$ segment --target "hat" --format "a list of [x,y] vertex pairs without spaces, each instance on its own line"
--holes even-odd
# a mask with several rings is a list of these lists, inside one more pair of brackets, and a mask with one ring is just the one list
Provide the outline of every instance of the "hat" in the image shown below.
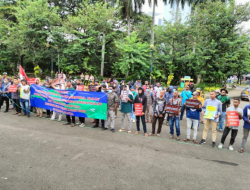
[[221,89],[220,92],[225,91],[226,93],[227,95],[228,93],[229,92],[225,89]]
[[198,96],[199,96],[199,93],[197,92],[193,92],[193,95]]
[[4,72],[3,75],[7,75],[7,72]]

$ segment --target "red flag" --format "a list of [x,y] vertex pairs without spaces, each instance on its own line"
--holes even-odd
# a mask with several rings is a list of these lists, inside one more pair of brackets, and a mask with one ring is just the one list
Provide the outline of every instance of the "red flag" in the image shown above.
[[19,71],[21,80],[22,79],[26,79],[27,81],[28,78],[24,70],[20,64]]

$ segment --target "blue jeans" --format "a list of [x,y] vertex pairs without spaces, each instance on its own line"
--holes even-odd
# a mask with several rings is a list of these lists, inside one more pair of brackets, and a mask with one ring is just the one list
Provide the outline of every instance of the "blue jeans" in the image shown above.
[[131,118],[133,120],[135,120],[135,115],[133,109],[133,105],[134,107],[133,103],[132,105]]
[[175,116],[169,116],[169,120],[170,130],[170,134],[173,135],[174,135],[174,125],[175,123],[176,131],[176,135],[179,136],[180,136],[180,130],[179,117]]
[[143,127],[144,133],[147,133],[147,130],[145,120],[145,115],[141,116],[136,116],[136,121],[137,131],[140,131],[140,119],[141,117]]
[[186,108],[184,104],[181,109],[181,112],[180,119],[182,119],[184,114],[185,108]]
[[22,108],[23,113],[28,115],[29,116],[30,115],[29,104],[29,100],[24,99],[20,98],[20,104]]
[[226,112],[222,112],[220,116],[219,117],[219,130],[223,130],[225,120],[226,114]]

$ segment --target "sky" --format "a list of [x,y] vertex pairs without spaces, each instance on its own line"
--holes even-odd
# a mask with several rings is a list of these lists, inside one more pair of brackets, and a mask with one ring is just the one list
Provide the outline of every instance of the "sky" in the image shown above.
[[[155,23],[158,24],[160,18],[161,20],[164,16],[165,15],[166,17],[166,14],[170,14],[171,9],[169,4],[165,6],[169,7],[168,8],[164,7],[163,1],[159,0],[158,2],[158,6],[156,8],[156,16]],[[146,0],[145,3],[145,4],[142,9],[143,12],[151,16],[152,14],[152,7],[149,7],[148,0]],[[245,30],[250,30],[250,21],[243,23],[243,26]],[[243,4],[247,2],[250,2],[250,0],[236,0],[236,4]],[[184,11],[184,13],[185,14],[189,14],[185,12],[189,12],[188,11]],[[167,12],[169,13],[166,13]]]

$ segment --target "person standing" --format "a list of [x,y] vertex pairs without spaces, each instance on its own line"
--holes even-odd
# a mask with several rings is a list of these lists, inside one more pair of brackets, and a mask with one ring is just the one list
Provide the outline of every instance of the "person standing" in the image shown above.
[[26,116],[26,114],[29,119],[30,115],[30,108],[29,104],[30,98],[30,87],[27,83],[27,81],[23,79],[22,81],[21,79],[21,85],[19,89],[20,93],[20,105],[21,105],[24,116]]
[[221,132],[223,132],[223,129],[226,115],[226,111],[229,106],[230,108],[230,98],[227,96],[228,92],[226,89],[221,89],[220,93],[222,93],[218,96],[218,100],[221,101],[222,105],[222,113],[220,114],[219,121],[219,127],[218,131]]
[[81,73],[80,77],[82,84],[84,80],[84,75],[85,74]]
[[[71,127],[74,127],[75,125],[75,116],[66,115],[67,123],[63,124],[64,125],[70,125],[71,123]],[[72,83],[69,79],[69,82],[68,80],[66,84],[65,82],[65,90],[69,90],[70,91],[75,90],[73,87]],[[72,121],[71,119],[72,116]]]
[[125,128],[125,117],[127,117],[128,121],[128,133],[131,134],[131,115],[133,100],[133,94],[129,91],[127,86],[124,86],[123,92],[122,90],[120,97],[121,99],[121,109],[122,117],[121,126],[122,128],[118,131],[123,132],[125,131],[124,126]]
[[13,85],[16,85],[17,87],[17,91],[15,92],[13,92],[13,101],[15,105],[16,113],[12,114],[15,115],[21,115],[21,111],[20,98],[20,93],[18,89],[22,86],[19,84],[19,83],[17,78],[14,78]]
[[200,144],[202,144],[206,143],[206,140],[209,127],[211,124],[212,132],[212,147],[214,148],[216,145],[216,128],[219,117],[222,111],[222,103],[218,100],[216,98],[216,93],[215,91],[211,91],[210,94],[210,99],[207,99],[204,103],[203,109],[205,113],[204,120],[204,124],[203,137],[201,141],[200,140]]
[[[137,132],[135,133],[136,135],[140,134],[140,119],[141,119],[143,127],[144,132],[144,136],[147,137],[148,137],[146,124],[145,119],[145,115],[147,104],[147,97],[145,96],[143,88],[139,87],[138,90],[138,94],[135,98],[134,104],[135,103],[141,103],[142,105],[142,115],[140,116],[136,116],[136,120]],[[134,110],[135,112],[135,107],[133,108]]]
[[244,109],[243,110],[243,119],[244,123],[243,128],[243,137],[241,147],[239,150],[239,153],[243,153],[245,150],[247,140],[249,135],[250,127],[250,105],[246,105]]
[[[196,92],[200,93],[199,94],[197,98],[201,103],[201,104],[203,108],[204,103],[204,99],[201,95],[201,91],[200,90],[196,90]],[[204,113],[202,110],[200,113],[200,123],[204,124]]]
[[[135,123],[135,118],[134,109],[133,111],[134,104],[132,104],[131,117],[132,122]],[[134,88],[135,87],[131,87],[130,89],[132,94],[133,94],[133,100],[135,100],[136,95],[137,97],[137,93]]]
[[160,92],[162,89],[162,87],[160,83],[158,82],[156,87],[154,87],[155,94],[156,92],[155,98],[158,98],[160,94]]
[[[150,92],[149,86],[147,86],[145,96],[146,94],[147,99],[147,103],[146,114],[146,123],[148,123],[150,121],[152,124],[153,120],[153,114],[152,110],[153,100],[153,96],[152,92]],[[150,120],[149,119],[150,117]]]
[[[36,107],[37,114],[36,117],[38,117],[42,118],[43,114],[43,109],[42,108]],[[36,85],[40,85],[40,79],[38,78],[36,78]],[[58,78],[58,80],[59,80],[59,79]]]
[[[168,104],[170,100],[173,96],[174,91],[173,90],[173,86],[169,86],[169,89],[168,87],[164,96],[165,100],[166,98],[166,103]],[[165,117],[166,120],[167,118],[167,125],[169,125],[169,114],[166,114]]]
[[[52,88],[57,90],[61,90],[65,89],[64,85],[63,87],[62,84],[59,83],[59,79],[57,80],[52,84]],[[56,116],[57,112],[55,111],[54,110],[50,120],[53,121],[57,120],[56,119]],[[58,120],[56,121],[60,122],[62,119],[62,114],[60,113],[58,113],[59,117],[58,115]]]
[[159,97],[154,100],[153,105],[153,118],[152,127],[152,131],[150,135],[153,136],[155,135],[155,128],[157,120],[158,120],[158,124],[157,137],[160,137],[161,130],[165,115],[166,99],[164,98],[165,92],[163,89],[160,93]]
[[108,94],[108,101],[107,108],[108,106],[107,115],[107,120],[105,122],[105,128],[103,128],[103,130],[107,130],[108,128],[109,123],[109,119],[110,117],[111,128],[111,132],[115,132],[114,125],[115,127],[115,111],[118,105],[119,101],[119,99],[115,92],[112,91],[115,89],[113,86],[109,86],[108,92],[107,96]]
[[[171,114],[169,114],[169,118],[170,132],[170,139],[173,139],[174,137],[174,123],[175,125],[177,138],[175,139],[178,141],[180,141],[180,126],[179,115],[179,111],[178,113],[177,115]],[[180,98],[178,96],[179,94],[177,90],[173,92],[173,98],[170,99],[169,103],[170,105],[179,106],[180,108],[179,110],[181,109],[182,102]]]
[[[228,122],[226,117],[226,125],[222,136],[220,146],[219,144],[218,148],[222,149],[224,145],[224,143],[231,129],[231,137],[230,141],[229,150],[234,150],[233,147],[234,142],[237,135],[239,126],[229,126]],[[233,106],[228,108],[227,107],[226,114],[227,116],[229,111],[235,111],[238,115],[240,120],[241,119],[243,118],[243,111],[240,107],[239,109],[240,99],[235,98],[233,101]],[[223,108],[223,105],[222,106]]]
[[190,88],[189,85],[186,85],[185,89],[183,90],[180,96],[181,96],[182,104],[180,119],[181,121],[183,118],[183,117],[185,109],[185,104],[186,100],[192,98],[192,92],[188,89]]
[[149,82],[147,81],[145,81],[145,84],[143,86],[144,92],[146,92],[146,89],[149,88]]
[[11,93],[7,91],[9,90],[8,89],[11,84],[10,80],[9,78],[5,78],[2,84],[1,85],[1,99],[0,108],[1,110],[1,105],[2,107],[4,100],[6,104],[6,108],[4,112],[5,113],[9,111],[9,101],[11,97]]
[[193,126],[194,131],[193,136],[193,143],[198,144],[198,141],[196,139],[197,135],[197,131],[199,123],[200,117],[200,113],[202,110],[202,103],[197,99],[199,95],[198,91],[193,93],[193,98],[191,99],[199,101],[199,108],[197,109],[190,108],[186,108],[187,125],[187,138],[182,141],[188,142],[189,141],[190,141],[191,126]]
[[85,78],[84,85],[87,86],[89,81],[89,74],[87,73],[85,73]]
[[89,78],[89,83],[92,84],[93,84],[94,80],[94,77],[92,73],[91,76]]

